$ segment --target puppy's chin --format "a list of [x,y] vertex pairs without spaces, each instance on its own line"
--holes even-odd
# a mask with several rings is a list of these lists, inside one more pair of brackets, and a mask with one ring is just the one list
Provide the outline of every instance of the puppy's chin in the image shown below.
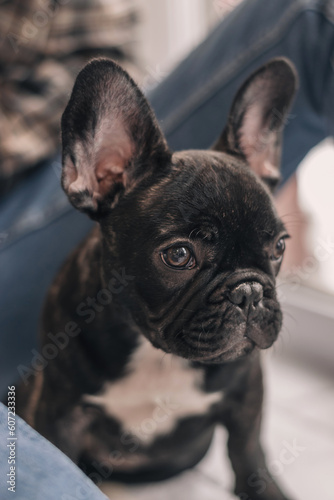
[[217,334],[215,339],[211,338],[210,344],[203,342],[199,339],[196,343],[190,341],[186,333],[176,341],[167,342],[164,347],[160,346],[165,351],[182,357],[191,361],[207,364],[217,364],[235,361],[249,355],[255,350],[262,349],[266,349],[272,346],[276,339],[278,334],[278,330],[272,330],[269,335],[264,334],[258,325],[249,325],[245,322],[234,329],[239,331],[239,335],[235,335],[227,340],[225,336],[221,334]]
[[185,349],[180,349],[179,345],[177,349],[173,348],[170,351],[191,361],[206,364],[217,364],[234,361],[242,358],[253,352],[257,347],[254,342],[246,337],[245,337],[233,345],[222,349],[220,345],[209,354],[198,349],[198,351]]
[[217,349],[217,352],[209,356],[201,356],[197,359],[195,361],[205,364],[218,364],[228,362],[235,361],[251,354],[257,347],[255,343],[251,340],[245,337],[242,341],[226,350],[222,352]]

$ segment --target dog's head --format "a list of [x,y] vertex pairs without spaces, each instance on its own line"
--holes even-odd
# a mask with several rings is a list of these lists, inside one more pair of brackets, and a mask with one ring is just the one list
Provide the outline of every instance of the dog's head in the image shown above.
[[78,76],[70,100],[62,118],[63,166],[62,185],[72,204],[98,221],[103,235],[103,274],[107,281],[113,269],[125,268],[126,272],[137,277],[118,298],[129,310],[134,320],[155,346],[189,359],[207,363],[216,363],[235,359],[252,351],[255,346],[265,349],[272,345],[280,331],[282,317],[275,291],[275,279],[282,261],[287,233],[273,206],[271,191],[278,181],[282,130],[296,87],[296,74],[292,65],[285,59],[273,59],[252,74],[237,93],[224,131],[214,146],[208,151],[195,150],[171,153],[148,102],[132,79],[115,62],[100,59],[90,62]]

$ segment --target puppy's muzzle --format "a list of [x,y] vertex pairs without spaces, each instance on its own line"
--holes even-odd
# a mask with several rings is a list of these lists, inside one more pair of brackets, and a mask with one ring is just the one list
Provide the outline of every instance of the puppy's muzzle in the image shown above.
[[254,307],[260,306],[263,298],[263,289],[262,285],[258,282],[253,282],[246,282],[239,284],[232,289],[227,294],[228,299],[235,305],[239,306],[247,314],[250,307]]
[[[228,284],[225,295],[229,302],[238,310],[242,313],[246,326],[244,336],[254,342],[259,348],[264,349],[270,347],[277,336],[279,328],[268,328],[268,324],[272,324],[279,318],[281,318],[281,313],[277,310],[279,307],[275,299],[275,288],[261,278],[251,274],[243,276],[243,280],[233,281]],[[272,302],[268,308],[268,298]]]

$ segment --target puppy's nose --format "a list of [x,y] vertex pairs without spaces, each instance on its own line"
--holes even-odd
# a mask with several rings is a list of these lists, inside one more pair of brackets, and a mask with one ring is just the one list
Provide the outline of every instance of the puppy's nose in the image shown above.
[[262,300],[263,296],[263,289],[262,285],[258,282],[246,282],[238,285],[233,289],[229,292],[228,297],[231,302],[236,305],[242,308],[246,309],[251,305],[256,306]]

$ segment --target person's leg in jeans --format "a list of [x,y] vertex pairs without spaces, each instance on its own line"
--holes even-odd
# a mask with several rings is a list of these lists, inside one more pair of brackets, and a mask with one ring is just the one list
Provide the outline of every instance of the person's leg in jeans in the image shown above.
[[[15,430],[10,437],[7,425],[7,407],[0,403],[0,422],[5,425],[0,425],[0,496],[1,500],[50,500],[108,500],[82,471],[66,456],[18,417],[15,417]],[[103,476],[99,470],[92,474],[92,478],[98,485],[102,483]]]
[[207,148],[215,141],[225,123],[231,102],[238,88],[253,70],[273,57],[286,56],[294,62],[299,73],[300,88],[285,129],[282,164],[282,176],[284,181],[293,173],[308,151],[323,139],[334,132],[334,0],[246,0],[224,19],[202,44],[163,82],[153,91],[149,97],[171,147],[176,150],[190,148]]
[[[160,85],[150,97],[171,146],[175,149],[208,147],[220,133],[236,90],[249,73],[271,57],[285,55],[293,60],[300,74],[301,87],[286,129],[283,160],[283,175],[286,180],[308,151],[334,130],[334,75],[333,71],[334,41],[334,0],[248,0],[222,22],[203,44],[194,51],[165,82]],[[11,376],[17,375],[16,365],[29,363],[33,356],[30,349],[36,344],[37,320],[43,294],[60,263],[88,230],[89,220],[64,204],[59,186],[59,177],[53,173],[51,162],[26,186],[18,186],[0,206],[1,213],[7,216],[0,221],[2,248],[0,252],[1,284],[1,355],[8,361],[5,365],[2,358],[0,365],[1,393],[5,390]],[[31,217],[31,226],[19,225],[26,210],[32,211],[38,218]],[[35,498],[29,491],[24,498],[30,500]],[[38,441],[32,452],[38,454]],[[9,238],[14,229],[15,238]]]

